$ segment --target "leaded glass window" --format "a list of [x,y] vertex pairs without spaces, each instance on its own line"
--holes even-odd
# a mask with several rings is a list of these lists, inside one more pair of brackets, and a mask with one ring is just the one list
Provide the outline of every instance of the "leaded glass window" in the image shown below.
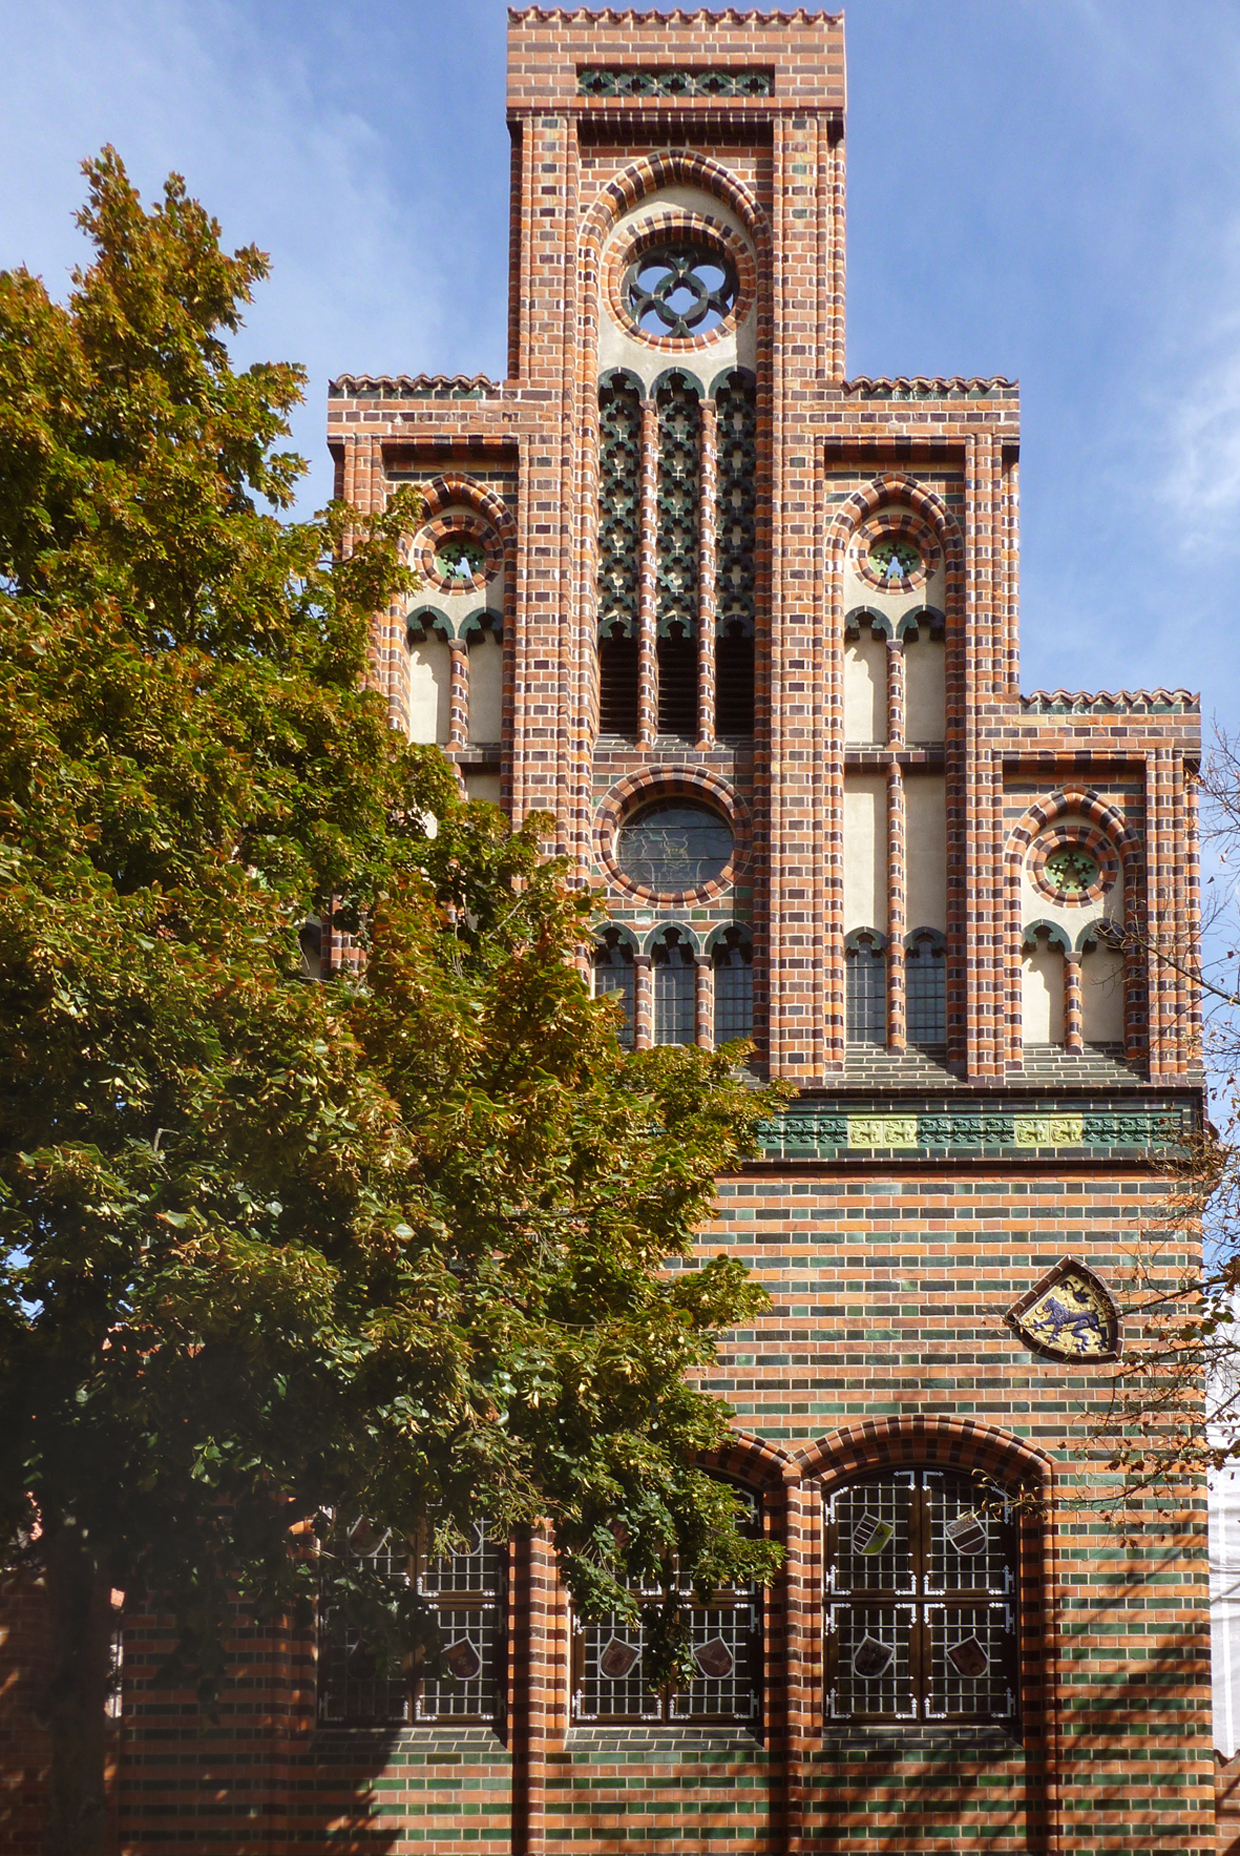
[[651,952],[654,986],[654,1042],[661,1045],[687,1045],[695,1042],[696,966],[694,952],[685,932],[673,926],[662,931],[654,943]]
[[733,833],[723,816],[704,805],[677,799],[659,801],[642,809],[620,829],[617,858],[623,871],[633,882],[658,893],[677,893],[694,890],[722,876],[733,854]]
[[[758,1722],[761,1714],[762,1629],[761,1593],[758,1587],[720,1588],[705,1603],[690,1599],[689,1624],[696,1677],[686,1690],[653,1689],[646,1676],[644,1631],[613,1615],[597,1622],[579,1624],[574,1637],[573,1716],[579,1722]],[[758,1536],[762,1521],[755,1502],[750,1499],[747,1531]],[[653,1602],[662,1595],[659,1587],[643,1587],[633,1581],[630,1590]]]
[[612,928],[603,931],[596,943],[594,957],[594,992],[596,998],[607,996],[617,999],[623,1007],[624,1019],[619,1034],[621,1043],[627,1048],[632,1048],[634,1036],[635,986],[634,956],[632,946],[618,929]]
[[1002,1492],[980,1479],[935,1469],[899,1470],[848,1484],[831,1496],[826,1511],[825,1675],[826,1713],[830,1720],[978,1723],[1014,1723],[1017,1716],[1017,1553],[1014,1515]]
[[885,938],[873,929],[856,930],[847,938],[845,950],[846,978],[846,1034],[848,1043],[886,1045],[887,995]]
[[908,938],[905,955],[906,999],[906,1024],[908,1041],[914,1045],[937,1046],[946,1043],[946,945],[942,935],[931,929],[920,929]]
[[446,1720],[469,1722],[494,1721],[502,1692],[507,1556],[504,1543],[493,1538],[485,1522],[474,1523],[458,1550],[429,1559],[392,1530],[377,1530],[364,1520],[334,1530],[325,1552],[348,1555],[356,1568],[389,1583],[413,1579],[439,1629],[440,1651],[421,1668],[383,1643],[373,1609],[360,1598],[335,1600],[325,1597],[320,1607],[318,1713],[322,1723],[343,1726],[393,1725]]
[[727,929],[717,940],[712,955],[714,990],[714,1041],[717,1047],[733,1039],[750,1037],[752,1033],[752,942],[748,929],[739,924]]
[[427,1561],[416,1574],[417,1589],[435,1616],[441,1644],[437,1674],[428,1674],[415,1686],[414,1716],[417,1721],[486,1721],[495,1719],[501,1687],[504,1635],[507,1555],[505,1543],[496,1539],[485,1521],[477,1521],[467,1533],[459,1551],[450,1551]]

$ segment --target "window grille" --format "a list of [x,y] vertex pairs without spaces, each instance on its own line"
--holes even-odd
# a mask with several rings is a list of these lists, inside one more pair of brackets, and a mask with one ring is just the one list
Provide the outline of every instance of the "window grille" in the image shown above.
[[850,933],[845,946],[846,980],[846,1034],[848,1042],[885,1046],[887,1034],[886,1023],[887,996],[885,938],[870,928]]
[[734,1039],[751,1037],[752,1031],[752,942],[747,928],[737,925],[726,930],[717,941],[712,954],[714,986],[714,1043],[718,1046]]
[[932,929],[919,929],[908,938],[905,956],[906,991],[906,1024],[908,1041],[914,1045],[935,1046],[946,1044],[946,948],[943,936]]
[[604,931],[596,944],[594,958],[594,992],[596,998],[607,996],[619,999],[625,1015],[619,1034],[620,1041],[625,1048],[632,1048],[634,1036],[635,989],[634,950],[618,929],[613,928]]
[[717,497],[716,514],[717,557],[715,597],[717,615],[716,666],[716,734],[721,737],[752,734],[754,726],[754,645],[756,610],[756,408],[754,379],[742,370],[734,370],[716,390]]
[[692,1044],[695,1040],[696,969],[693,951],[683,931],[670,926],[661,932],[652,949],[652,964],[654,979],[654,1039],[657,1045]]
[[321,1723],[345,1726],[393,1725],[446,1720],[465,1722],[494,1721],[500,1700],[506,1602],[506,1554],[503,1543],[493,1539],[485,1522],[474,1523],[462,1550],[428,1560],[392,1531],[376,1532],[363,1521],[334,1533],[329,1550],[354,1555],[358,1563],[388,1579],[415,1579],[416,1587],[437,1622],[441,1643],[438,1674],[419,1675],[408,1658],[402,1667],[386,1666],[367,1637],[363,1622],[346,1603],[325,1602],[320,1608],[318,1712]]
[[[704,1603],[690,1600],[689,1626],[696,1676],[684,1690],[655,1690],[646,1678],[644,1631],[612,1615],[600,1622],[579,1624],[574,1633],[573,1716],[576,1721],[607,1723],[633,1722],[754,1723],[761,1718],[762,1622],[761,1594],[758,1587],[720,1588]],[[751,1498],[745,1531],[760,1537],[762,1520]],[[629,1588],[650,1601],[660,1597],[660,1587],[644,1588],[634,1582]]]
[[643,808],[623,824],[619,835],[618,859],[626,875],[644,887],[664,894],[685,892],[721,878],[734,852],[734,838],[728,821],[712,809],[690,800],[661,800]]
[[697,389],[679,370],[666,376],[655,395],[658,427],[658,467],[656,483],[656,603],[657,631],[661,641],[676,631],[687,644],[696,634],[698,607],[699,501],[701,408]]
[[848,1484],[833,1495],[826,1511],[825,1686],[828,1718],[843,1721],[941,1721],[957,1723],[1013,1723],[1017,1715],[1017,1554],[1014,1516],[1002,1494],[979,1479],[930,1469],[898,1471]]
[[427,1675],[415,1689],[414,1713],[416,1721],[493,1721],[500,1693],[507,1556],[504,1543],[496,1540],[483,1520],[471,1527],[462,1551],[445,1553],[426,1563],[416,1575],[417,1589],[435,1615],[441,1642],[440,1675]]
[[597,583],[599,638],[636,637],[640,556],[641,450],[641,385],[631,376],[619,375],[601,387],[599,395],[599,520]]

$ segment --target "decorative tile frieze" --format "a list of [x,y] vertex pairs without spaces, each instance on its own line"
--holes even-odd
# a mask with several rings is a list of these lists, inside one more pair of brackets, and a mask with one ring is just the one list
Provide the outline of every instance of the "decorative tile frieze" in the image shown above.
[[767,97],[773,93],[773,72],[762,69],[716,69],[704,70],[592,67],[583,69],[578,73],[578,89],[581,95],[600,97]]
[[980,1112],[965,1105],[878,1112],[801,1102],[764,1124],[761,1137],[764,1158],[830,1159],[880,1153],[933,1156],[982,1154],[995,1157],[1044,1153],[1145,1153],[1168,1149],[1188,1137],[1198,1124],[1191,1105],[1164,1102],[1119,1110],[1075,1107],[1049,1113],[1023,1109]]

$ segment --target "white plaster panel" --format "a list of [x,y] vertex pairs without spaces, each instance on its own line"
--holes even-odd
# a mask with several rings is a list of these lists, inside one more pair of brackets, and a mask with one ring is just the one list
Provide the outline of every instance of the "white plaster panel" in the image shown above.
[[1025,954],[1022,961],[1022,1037],[1025,1044],[1063,1043],[1063,956],[1059,950],[1048,946],[1040,939],[1035,950]]
[[409,737],[412,742],[446,744],[449,737],[451,670],[451,655],[449,645],[436,634],[429,634],[422,640],[413,642],[409,648],[408,677],[409,713]]
[[908,773],[905,778],[906,920],[908,933],[925,926],[945,934],[947,929],[947,909],[946,778],[936,774]]
[[[1086,907],[1057,902],[1035,885],[1030,874],[1031,845],[1022,870],[1022,926],[1038,920],[1045,920],[1062,926],[1073,946],[1089,921],[1097,919],[1121,919],[1123,910],[1123,870],[1101,900]],[[1061,827],[1094,830],[1093,822],[1083,815],[1066,814],[1053,820],[1051,829]]]
[[917,640],[908,639],[904,645],[906,738],[910,743],[943,742],[946,736],[946,706],[945,683],[946,650],[944,642],[930,637],[925,628],[921,626]]
[[862,578],[852,565],[850,557],[846,553],[843,573],[844,612],[867,605],[891,620],[893,627],[905,613],[925,605],[946,613],[946,575],[941,562],[929,576],[924,586],[910,593],[881,591]]
[[1119,950],[1098,946],[1081,957],[1082,1020],[1084,1040],[1088,1043],[1123,1043],[1125,1035],[1124,992],[1124,958]]
[[500,805],[501,795],[501,777],[498,772],[474,769],[465,769],[463,775],[466,796],[468,800],[480,800],[496,805]]
[[502,739],[502,724],[503,649],[493,632],[487,631],[479,639],[476,635],[469,640],[469,717],[468,740],[471,745],[497,743]]
[[887,644],[865,625],[857,638],[846,640],[844,655],[844,709],[845,741],[854,743],[885,744],[887,739],[886,660]]
[[684,184],[672,184],[645,195],[619,217],[607,242],[608,247],[625,241],[633,225],[643,222],[652,211],[668,207],[707,216],[726,226],[752,248],[752,241],[738,216],[725,201],[707,190]]
[[869,926],[885,934],[887,923],[887,872],[886,777],[881,774],[846,774],[844,785],[844,931]]

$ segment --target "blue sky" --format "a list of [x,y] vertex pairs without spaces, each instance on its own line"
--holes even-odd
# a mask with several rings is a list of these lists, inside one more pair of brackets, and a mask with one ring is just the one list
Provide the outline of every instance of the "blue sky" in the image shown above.
[[[1010,373],[1023,383],[1023,684],[1098,688],[1164,683],[1203,689],[1206,714],[1240,727],[1240,320],[1240,8],[1229,0],[958,0],[855,0],[845,9],[849,59],[849,371]],[[334,371],[504,371],[507,141],[503,119],[505,10],[498,0],[337,0],[0,0],[0,266],[25,261],[59,294],[82,247],[71,216],[83,193],[77,162],[111,139],[148,197],[173,166],[218,216],[229,243],[259,242],[275,263],[243,338],[242,355],[303,359],[312,375],[296,439],[313,462],[308,504],[326,497],[323,384]]]

